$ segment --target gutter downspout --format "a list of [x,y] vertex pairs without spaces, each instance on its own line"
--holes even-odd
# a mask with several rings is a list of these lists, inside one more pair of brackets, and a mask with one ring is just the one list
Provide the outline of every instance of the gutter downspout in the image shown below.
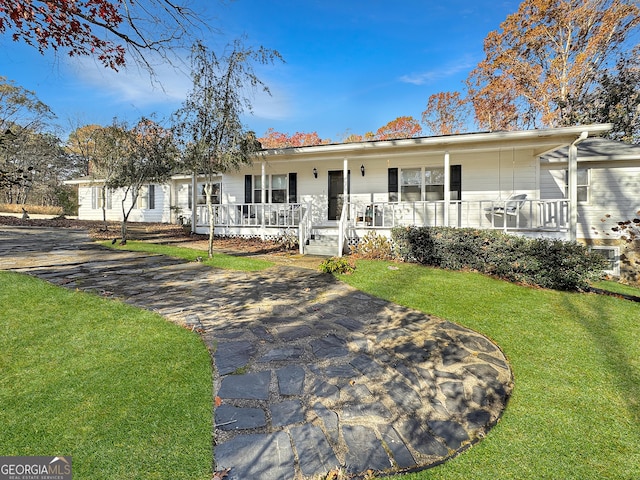
[[569,147],[568,152],[568,186],[569,208],[569,240],[573,242],[577,241],[577,221],[578,217],[577,212],[577,168],[578,164],[577,157],[577,145],[583,141],[588,137],[588,132],[584,131],[580,135]]

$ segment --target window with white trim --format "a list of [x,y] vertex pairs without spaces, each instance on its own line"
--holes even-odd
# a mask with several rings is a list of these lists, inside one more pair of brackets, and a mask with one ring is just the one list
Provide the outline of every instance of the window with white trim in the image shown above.
[[271,203],[286,203],[287,199],[287,174],[283,174],[279,175],[271,175]]
[[620,275],[620,267],[619,263],[620,253],[620,247],[604,246],[591,246],[591,250],[595,251],[603,256],[610,266],[606,270],[605,268],[605,273],[616,277]]
[[423,168],[414,168],[402,169],[400,175],[400,200],[405,202],[424,201],[437,201],[444,200],[444,186],[445,184],[443,167],[427,167]]
[[[215,205],[216,204],[220,204],[221,198],[220,194],[221,192],[221,182],[215,182],[211,184],[211,203]],[[197,205],[206,205],[206,183],[198,183],[197,188]]]
[[141,187],[138,195],[137,204],[137,209],[151,210],[155,209],[155,185],[149,184]]
[[[266,203],[287,203],[289,199],[289,174],[274,174],[265,176],[266,190]],[[253,186],[245,184],[245,188],[252,188],[253,196],[253,203],[262,203],[262,175],[253,175]]]
[[[260,175],[255,175],[254,178],[253,188],[254,194],[253,203],[262,203],[262,176]],[[268,193],[267,195],[267,200],[268,198]]]
[[105,209],[112,209],[112,190],[102,187],[96,186],[91,188],[92,202],[92,209],[102,209],[104,205]]
[[410,202],[422,200],[422,168],[411,168],[409,169],[402,169],[400,178],[401,182],[400,188],[401,192],[401,201]]
[[[578,168],[576,174],[577,172],[577,199],[578,203],[589,203],[590,197],[590,169],[586,168]],[[569,196],[568,175],[568,171],[565,171],[565,186],[566,198],[570,197]]]
[[444,200],[444,186],[445,182],[444,177],[444,167],[427,167],[425,170],[425,201],[437,201]]

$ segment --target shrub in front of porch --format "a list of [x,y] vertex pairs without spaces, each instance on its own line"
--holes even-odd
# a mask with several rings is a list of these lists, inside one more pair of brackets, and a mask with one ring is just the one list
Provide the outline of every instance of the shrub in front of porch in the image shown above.
[[374,231],[370,231],[360,239],[357,245],[351,247],[351,253],[361,258],[386,260],[394,258],[393,247],[393,243],[387,236],[379,235]]
[[496,276],[507,280],[559,290],[586,290],[591,282],[600,279],[606,265],[601,256],[590,252],[585,246],[572,242],[550,239],[533,239],[505,234],[499,231],[442,227],[408,227],[393,229],[392,234],[398,256],[404,260],[452,270],[469,269]]
[[356,267],[355,262],[351,259],[343,257],[332,257],[323,261],[319,266],[319,270],[324,273],[334,274],[350,274],[354,272]]

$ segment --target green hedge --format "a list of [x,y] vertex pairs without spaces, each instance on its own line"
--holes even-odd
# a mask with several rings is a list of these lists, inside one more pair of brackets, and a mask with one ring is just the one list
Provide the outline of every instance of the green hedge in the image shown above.
[[590,283],[602,277],[606,263],[601,255],[589,251],[585,246],[572,242],[550,239],[531,239],[502,233],[498,231],[444,227],[403,227],[392,230],[392,236],[396,246],[396,253],[402,260],[453,270],[470,269],[502,278],[511,281],[560,290],[586,290]]

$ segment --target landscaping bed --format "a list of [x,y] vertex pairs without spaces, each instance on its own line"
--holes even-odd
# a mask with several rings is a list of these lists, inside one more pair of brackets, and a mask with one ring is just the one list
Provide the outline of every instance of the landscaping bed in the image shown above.
[[[180,225],[160,223],[147,223],[129,222],[128,227],[128,238],[132,240],[151,241],[157,243],[180,244],[196,249],[207,249],[208,241],[208,235],[186,234]],[[0,225],[50,227],[87,230],[93,240],[110,240],[119,238],[121,222],[109,222],[72,219],[61,217],[46,219],[31,219],[23,220],[19,217],[0,215]],[[254,254],[279,254],[283,255],[292,252],[276,242],[270,241],[264,241],[258,238],[249,239],[237,237],[215,237],[214,242],[214,250],[230,252],[240,252]]]

